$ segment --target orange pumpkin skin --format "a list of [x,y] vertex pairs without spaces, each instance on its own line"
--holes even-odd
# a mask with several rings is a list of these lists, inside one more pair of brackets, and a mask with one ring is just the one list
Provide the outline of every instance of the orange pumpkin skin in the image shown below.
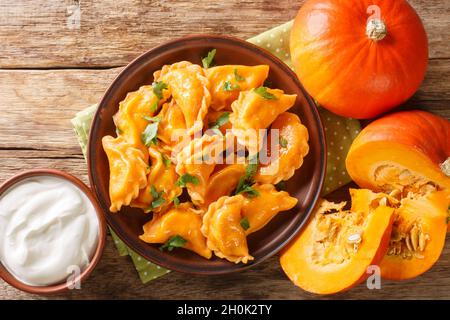
[[[344,1],[326,0],[309,0],[300,8],[291,32],[290,51],[296,73],[309,94],[321,105],[333,112],[343,116],[357,118],[372,118],[406,101],[419,87],[424,77],[428,62],[428,41],[422,22],[412,7],[404,0],[348,0]],[[368,18],[375,21],[376,16],[367,12],[370,5],[379,6],[381,17],[377,21],[386,27],[386,33],[377,31],[366,35],[366,26],[371,27]]]
[[371,123],[361,131],[352,144],[346,159],[346,168],[352,179],[361,187],[383,192],[380,181],[376,181],[376,172],[383,166],[387,165],[403,169],[408,169],[411,173],[421,176],[437,185],[442,189],[450,189],[450,181],[449,172],[444,173],[440,165],[450,157],[450,121],[427,112],[415,110],[390,114]]

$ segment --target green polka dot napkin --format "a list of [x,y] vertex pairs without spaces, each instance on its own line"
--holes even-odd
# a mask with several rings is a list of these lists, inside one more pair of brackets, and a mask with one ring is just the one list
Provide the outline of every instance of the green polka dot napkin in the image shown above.
[[[327,147],[328,151],[327,156],[327,170],[323,193],[326,194],[335,190],[341,186],[347,184],[350,180],[345,168],[345,158],[352,141],[360,131],[360,125],[357,120],[344,118],[336,115],[324,109],[318,108],[326,131]],[[271,52],[292,68],[289,51],[289,35],[292,25],[292,21],[274,28],[248,40],[249,41]],[[125,245],[110,228],[111,234],[120,256],[130,256],[142,282],[146,283],[171,271],[154,264],[146,260]],[[85,157],[90,125],[97,106],[93,105],[77,113],[71,121],[77,135],[80,146]]]

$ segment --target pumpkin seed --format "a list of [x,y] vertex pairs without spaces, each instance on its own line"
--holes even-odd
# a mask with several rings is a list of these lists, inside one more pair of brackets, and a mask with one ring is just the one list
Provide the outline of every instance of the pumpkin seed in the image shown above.
[[414,257],[418,259],[424,259],[424,255],[418,253],[414,253]]
[[420,232],[418,227],[416,226],[418,225],[414,225],[410,232],[410,236],[411,242],[413,249],[412,251],[416,252],[419,246],[419,232]]
[[414,251],[411,243],[411,239],[409,234],[408,234],[405,239],[405,243],[408,250],[412,252]]
[[424,233],[422,231],[419,236],[419,248],[420,252],[423,252],[425,248],[426,242],[426,238]]
[[358,233],[354,233],[356,234],[349,235],[347,239],[349,243],[360,243],[362,239],[361,240],[361,235]]

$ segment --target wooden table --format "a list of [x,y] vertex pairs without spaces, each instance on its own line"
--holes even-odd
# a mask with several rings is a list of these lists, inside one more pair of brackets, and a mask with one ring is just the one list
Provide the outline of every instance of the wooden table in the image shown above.
[[[167,40],[193,33],[217,33],[237,36],[245,39],[293,18],[303,1],[281,0],[239,0],[217,1],[190,0],[152,1],[137,0],[133,1],[120,0],[82,1],[80,25],[68,23],[68,17],[72,15],[72,5],[78,1],[24,0],[0,0],[0,182],[22,170],[40,167],[51,167],[65,170],[87,181],[87,169],[69,120],[81,109],[98,101],[104,91],[123,66],[141,53]],[[244,273],[218,277],[204,277],[173,273],[144,285],[140,282],[129,257],[119,257],[109,236],[106,249],[98,267],[82,288],[56,297],[64,299],[132,298],[177,299],[301,299],[318,298],[295,287],[282,272],[275,257]],[[408,105],[424,108],[450,119],[450,2],[446,0],[412,0],[411,2],[423,20],[429,37],[430,62],[426,80]],[[363,298],[375,299],[408,298],[450,298],[450,250],[448,242],[440,260],[431,271],[414,280],[402,283],[383,281],[381,290],[369,290],[362,285],[346,293],[332,297],[348,299]],[[20,292],[0,280],[0,299],[42,298]]]

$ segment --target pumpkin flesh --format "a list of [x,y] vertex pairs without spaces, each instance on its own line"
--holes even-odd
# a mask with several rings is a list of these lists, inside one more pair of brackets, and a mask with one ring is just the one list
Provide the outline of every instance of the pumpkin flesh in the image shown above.
[[[353,142],[346,159],[346,167],[349,174],[360,187],[372,189],[378,191],[383,191],[387,188],[410,187],[414,184],[424,185],[428,184],[433,185],[439,189],[450,189],[450,181],[449,172],[443,172],[441,165],[450,157],[450,121],[426,112],[414,110],[391,114],[375,121],[365,127]],[[392,176],[382,178],[386,174],[390,174]],[[414,193],[419,190],[410,190]]]
[[[393,218],[394,209],[384,205],[373,207],[367,205],[368,211],[342,210],[346,203],[334,204],[323,200],[314,215],[298,237],[284,249],[281,255],[280,262],[284,271],[296,285],[307,291],[318,294],[330,294],[340,292],[349,289],[364,280],[367,276],[367,267],[377,263],[383,256],[387,249]],[[364,202],[358,197],[367,198],[368,190],[353,190],[352,195],[352,202]]]
[[402,280],[414,278],[430,269],[439,258],[445,244],[447,225],[447,214],[449,193],[444,191],[439,191],[419,197],[402,199],[401,205],[396,211],[396,219],[394,223],[392,235],[387,253],[380,262],[381,274],[383,278],[394,280]]
[[430,269],[440,256],[445,241],[449,204],[450,178],[442,165],[450,156],[450,121],[425,112],[414,110],[392,114],[375,121],[362,130],[351,146],[346,161],[347,172],[360,187],[390,194],[395,202],[391,205],[396,208],[396,217],[387,255],[383,259],[381,265],[382,276],[389,279],[398,280],[410,279],[419,275]]

